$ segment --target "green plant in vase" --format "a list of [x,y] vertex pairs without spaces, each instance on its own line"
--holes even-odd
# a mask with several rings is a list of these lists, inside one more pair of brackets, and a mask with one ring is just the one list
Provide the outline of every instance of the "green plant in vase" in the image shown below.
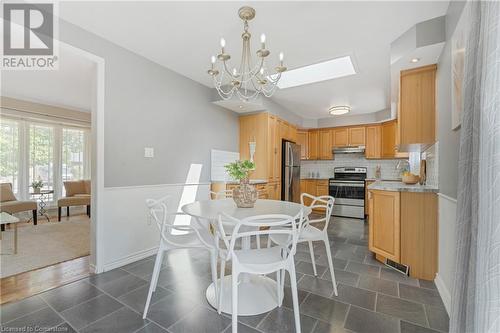
[[241,161],[235,161],[224,166],[231,178],[240,182],[238,186],[233,189],[233,198],[238,208],[249,208],[253,207],[257,199],[257,192],[254,186],[250,185],[249,182],[250,173],[255,170],[255,163],[251,161],[247,160]]
[[42,187],[43,189],[43,181],[40,179],[32,181],[31,186],[33,189],[34,193],[40,193],[41,189]]

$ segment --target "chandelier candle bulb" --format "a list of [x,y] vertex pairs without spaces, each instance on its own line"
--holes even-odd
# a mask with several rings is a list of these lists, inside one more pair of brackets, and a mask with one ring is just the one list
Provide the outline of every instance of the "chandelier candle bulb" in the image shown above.
[[211,60],[212,65],[215,64],[216,60],[216,58],[217,57],[213,56],[212,55]]
[[264,49],[265,49],[265,46],[266,36],[263,32],[263,34],[261,34],[260,38],[261,44],[261,48]]

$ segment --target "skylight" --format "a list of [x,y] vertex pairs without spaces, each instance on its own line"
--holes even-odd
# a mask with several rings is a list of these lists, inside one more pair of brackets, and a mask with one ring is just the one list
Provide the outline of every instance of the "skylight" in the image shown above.
[[279,89],[283,89],[303,85],[319,82],[356,74],[350,55],[302,67],[283,72],[280,80],[278,84]]

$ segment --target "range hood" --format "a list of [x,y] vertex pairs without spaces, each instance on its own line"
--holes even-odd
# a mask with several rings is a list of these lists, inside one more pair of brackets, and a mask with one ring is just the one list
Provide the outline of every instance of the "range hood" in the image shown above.
[[364,154],[365,150],[365,146],[348,146],[344,147],[337,147],[333,149],[333,153],[336,154],[353,154],[355,153]]

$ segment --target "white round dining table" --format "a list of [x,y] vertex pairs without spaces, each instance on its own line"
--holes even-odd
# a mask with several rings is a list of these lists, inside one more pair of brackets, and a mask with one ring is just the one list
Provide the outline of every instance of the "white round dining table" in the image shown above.
[[[292,216],[299,214],[300,210],[304,208],[304,216],[310,215],[311,209],[296,203],[284,201],[258,199],[253,208],[238,208],[232,199],[221,199],[219,200],[208,200],[198,201],[182,206],[182,211],[186,214],[196,218],[207,228],[213,222],[217,220],[220,213],[224,213],[239,219],[260,215],[273,214],[282,214]],[[277,298],[276,285],[276,281],[266,276],[242,274],[239,280],[238,289],[238,315],[247,316],[260,314],[268,312],[277,307],[279,303]],[[231,275],[224,276],[223,291],[223,298],[221,304],[221,310],[225,313],[231,314]],[[217,307],[217,300],[214,283],[207,287],[206,296],[209,303],[215,308]],[[248,241],[241,244],[248,244],[251,242]]]

